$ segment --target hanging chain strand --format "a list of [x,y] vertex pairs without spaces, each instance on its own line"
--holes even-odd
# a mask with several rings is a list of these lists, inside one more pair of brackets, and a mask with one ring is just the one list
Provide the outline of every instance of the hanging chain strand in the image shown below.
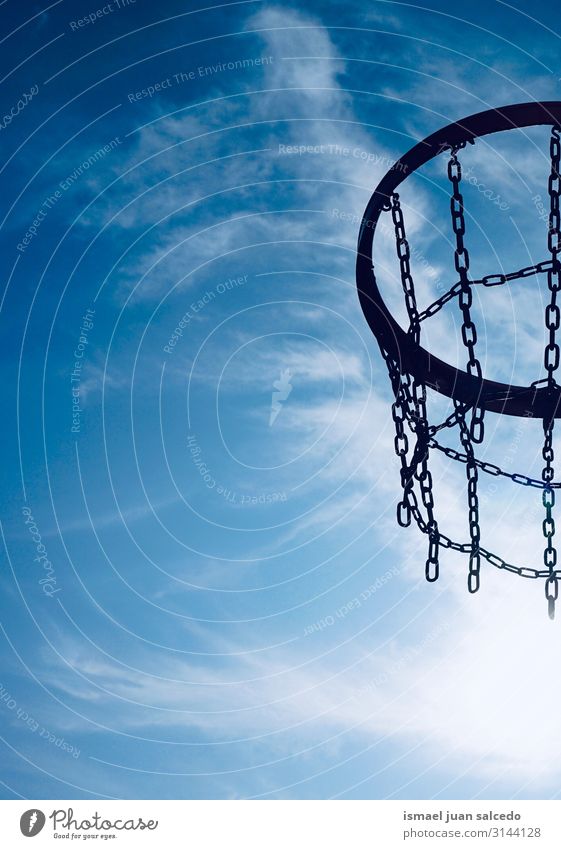
[[[557,293],[561,287],[561,277],[558,255],[561,248],[560,174],[561,147],[558,127],[553,127],[550,142],[551,170],[548,183],[550,202],[548,237],[548,248],[551,254],[552,266],[547,273],[548,286],[550,293],[550,301],[545,312],[545,323],[548,334],[548,341],[544,354],[544,365],[547,372],[547,385],[550,392],[556,388],[555,374],[559,366],[560,358],[560,351],[556,336],[560,325],[561,316],[557,300]],[[559,582],[554,570],[557,562],[557,551],[553,543],[555,532],[555,523],[552,513],[555,502],[555,492],[551,485],[554,475],[553,463],[554,459],[553,439],[554,411],[543,420],[544,438],[542,453],[545,464],[541,475],[545,485],[542,495],[542,499],[546,514],[543,523],[543,533],[546,540],[546,546],[544,550],[544,563],[549,572],[545,585],[545,593],[548,605],[548,614],[552,620],[555,615],[555,606],[559,593]]]
[[542,474],[545,485],[542,495],[542,499],[546,514],[543,524],[543,533],[547,543],[544,552],[544,563],[549,572],[545,585],[545,593],[548,604],[548,613],[551,620],[555,617],[555,605],[558,595],[558,579],[554,572],[557,560],[557,551],[553,544],[553,539],[555,532],[555,524],[552,514],[552,510],[555,503],[555,492],[550,485],[554,473],[553,468],[554,451],[552,442],[553,418],[549,423],[544,420],[544,444],[542,453],[545,464]]
[[[457,156],[457,148],[453,148],[448,164],[448,178],[451,182],[453,191],[450,203],[453,230],[455,235],[456,244],[454,254],[455,267],[460,279],[459,303],[462,314],[462,326],[461,330],[462,340],[468,354],[467,373],[481,380],[482,375],[481,365],[475,354],[477,335],[476,327],[471,318],[472,292],[468,274],[469,268],[469,253],[464,243],[465,225],[463,196],[460,191],[460,185],[462,173],[460,163]],[[479,444],[483,441],[484,431],[484,412],[482,408],[476,406],[473,411],[470,428],[470,437],[474,443]]]
[[[480,285],[487,287],[493,287],[505,284],[520,279],[524,279],[530,276],[541,274],[550,270],[553,266],[552,260],[546,260],[531,266],[528,266],[514,272],[494,274],[485,276],[483,278],[471,281],[471,286]],[[458,281],[445,293],[418,314],[419,323],[423,321],[439,312],[447,303],[459,295],[462,287],[461,281]]]
[[458,419],[460,430],[460,438],[467,456],[466,471],[468,486],[468,513],[470,540],[470,551],[468,581],[468,589],[471,594],[477,592],[480,586],[480,536],[479,513],[479,502],[477,490],[478,476],[478,470],[474,460],[472,440],[465,418],[465,414],[460,408],[459,402],[453,401],[458,411]]
[[[469,254],[464,243],[465,223],[463,197],[460,191],[461,166],[457,156],[457,148],[453,148],[448,163],[448,176],[453,188],[450,204],[452,224],[456,240],[455,256],[455,268],[460,277],[459,305],[462,313],[462,341],[468,353],[467,372],[481,380],[482,376],[481,365],[475,354],[477,331],[471,318],[472,292],[468,275],[469,267]],[[453,400],[460,430],[460,438],[467,457],[466,468],[469,529],[471,545],[469,560],[468,587],[470,593],[478,592],[480,584],[480,550],[479,502],[477,490],[478,470],[474,460],[473,443],[482,443],[484,434],[484,412],[482,408],[474,406],[469,429],[465,419],[465,412],[457,400]]]
[[401,462],[401,470],[400,474],[403,493],[403,497],[397,506],[397,520],[399,525],[403,527],[409,526],[411,519],[410,495],[413,485],[413,477],[410,473],[407,457],[409,447],[407,434],[405,433],[404,424],[406,417],[406,413],[402,387],[398,368],[392,360],[387,361],[394,375],[394,382],[397,374],[398,384],[392,409],[392,416],[395,427],[394,449]]
[[[513,482],[520,485],[541,489],[550,488],[554,490],[561,489],[561,481],[546,483],[542,480],[535,479],[520,473],[514,473],[508,472],[502,469],[497,465],[489,462],[480,460],[474,457],[473,461],[480,470],[492,476],[501,476],[507,478]],[[469,459],[467,455],[447,446],[443,446],[436,440],[432,438],[429,441],[429,448],[434,448],[441,452],[448,457],[463,464],[467,463]]]
[[412,509],[417,505],[413,489],[414,483],[414,473],[416,469],[414,451],[411,466],[408,462],[409,442],[403,423],[410,420],[410,407],[408,401],[410,394],[409,386],[410,382],[410,376],[401,374],[397,364],[386,351],[382,350],[382,355],[386,363],[394,396],[394,401],[392,405],[392,418],[395,426],[394,449],[401,462],[400,478],[403,491],[402,499],[397,503],[397,522],[402,527],[410,526]]
[[428,467],[429,449],[429,431],[426,408],[426,385],[415,379],[413,383],[413,399],[415,407],[416,424],[415,428],[419,446],[423,455],[417,475],[420,487],[422,502],[427,514],[427,531],[429,538],[429,546],[427,559],[425,565],[425,576],[427,581],[434,582],[439,578],[439,533],[438,524],[434,515],[434,498],[432,490],[432,475]]
[[556,387],[555,376],[560,360],[560,353],[559,346],[556,340],[556,333],[560,325],[560,310],[557,304],[557,293],[561,287],[560,266],[558,256],[561,249],[560,173],[561,146],[559,136],[559,128],[553,127],[550,144],[551,170],[548,183],[548,191],[550,199],[549,225],[548,232],[548,248],[551,254],[552,266],[547,273],[547,280],[550,293],[550,302],[546,309],[545,316],[545,324],[550,336],[544,354],[544,364],[547,374],[548,385],[550,389]]
[[[426,385],[421,381],[414,377],[412,389],[412,415],[416,440],[411,465],[408,470],[404,455],[401,455],[402,467],[402,484],[405,496],[398,506],[398,522],[410,524],[413,489],[413,475],[418,479],[423,506],[427,515],[426,527],[429,538],[429,545],[427,559],[425,565],[425,574],[427,581],[432,582],[439,578],[439,536],[438,525],[434,516],[434,498],[432,490],[432,476],[428,468],[429,440],[428,424],[426,408]],[[393,193],[391,207],[392,220],[394,225],[396,249],[400,265],[400,273],[409,321],[409,332],[415,344],[420,344],[420,325],[413,278],[411,273],[409,244],[407,239],[404,220],[398,193]],[[404,427],[397,417],[396,426]]]
[[396,250],[400,265],[400,273],[410,325],[409,332],[415,343],[419,344],[420,332],[420,325],[413,280],[410,265],[410,250],[405,230],[403,215],[398,193],[393,193],[391,211],[395,234]]

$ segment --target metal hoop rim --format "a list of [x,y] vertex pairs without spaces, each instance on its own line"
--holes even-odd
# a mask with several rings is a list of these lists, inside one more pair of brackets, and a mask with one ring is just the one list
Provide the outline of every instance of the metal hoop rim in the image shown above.
[[371,329],[382,348],[393,356],[403,367],[440,393],[464,403],[507,415],[545,418],[550,417],[561,418],[561,387],[514,386],[471,375],[441,360],[413,341],[393,317],[385,303],[376,282],[372,258],[373,238],[380,215],[387,207],[393,192],[410,174],[444,151],[473,141],[479,137],[512,129],[542,125],[561,125],[561,101],[543,101],[509,105],[473,114],[442,128],[419,142],[400,158],[384,176],[371,196],[364,213],[358,239],[356,274],[358,295],[362,310]]

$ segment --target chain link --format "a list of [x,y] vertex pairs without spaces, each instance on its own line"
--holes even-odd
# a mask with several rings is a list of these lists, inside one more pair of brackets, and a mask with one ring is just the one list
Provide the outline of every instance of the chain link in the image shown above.
[[[516,574],[521,577],[531,578],[532,579],[549,578],[551,573],[547,570],[540,570],[529,567],[519,567],[508,563],[498,556],[481,547],[479,551],[482,557],[489,563],[497,568]],[[556,579],[560,573],[560,570],[554,570],[553,575]]]
[[458,421],[460,429],[460,439],[467,456],[466,469],[468,500],[468,520],[471,546],[470,553],[468,579],[468,588],[471,593],[477,592],[480,585],[480,550],[479,501],[477,492],[478,472],[474,459],[472,440],[465,418],[465,414],[461,408],[459,402],[455,401],[458,413]]
[[[550,260],[545,260],[534,265],[525,267],[516,271],[504,274],[498,274],[488,275],[482,278],[470,281],[470,286],[481,285],[488,287],[503,285],[514,280],[526,278],[530,276],[548,272],[553,268],[553,262]],[[421,322],[439,312],[445,304],[459,295],[462,287],[461,281],[458,281],[444,294],[432,303],[424,310],[419,312],[418,319]]]
[[554,571],[557,561],[557,552],[552,540],[555,534],[555,522],[552,515],[552,510],[555,504],[555,492],[551,485],[554,473],[553,466],[554,455],[552,435],[553,431],[553,421],[544,420],[544,442],[542,453],[545,464],[542,473],[544,484],[542,499],[546,514],[543,524],[543,533],[546,540],[546,546],[544,550],[544,563],[549,572],[545,587],[545,592],[548,603],[548,615],[553,620],[555,613],[555,605],[558,595],[558,581]]
[[500,285],[520,279],[549,271],[553,266],[552,260],[545,260],[533,265],[524,267],[516,271],[505,274],[500,274],[488,275],[472,282],[473,285],[483,285],[489,287]]
[[434,515],[434,498],[432,490],[432,475],[428,468],[429,444],[427,415],[426,408],[426,386],[422,383],[415,379],[413,383],[413,396],[416,419],[415,429],[419,445],[423,453],[420,465],[420,469],[417,475],[419,483],[422,501],[427,515],[427,530],[429,537],[429,547],[427,559],[425,565],[425,576],[427,581],[434,582],[439,578],[439,531],[437,522]]
[[[523,474],[517,473],[511,473],[504,470],[492,463],[474,458],[473,461],[478,468],[484,472],[493,476],[502,476],[520,485],[542,489],[548,487],[552,489],[561,489],[561,482],[551,482],[547,484],[542,480],[535,479]],[[464,464],[468,462],[468,456],[452,448],[441,445],[437,440],[430,438],[428,445],[429,448],[434,448],[445,454],[449,458]]]
[[[462,326],[461,330],[462,340],[468,354],[467,373],[481,380],[482,375],[481,365],[475,353],[475,348],[477,340],[477,331],[471,317],[472,293],[468,274],[469,268],[469,253],[464,243],[465,225],[463,196],[460,191],[460,185],[462,173],[461,166],[457,156],[457,149],[453,148],[448,164],[448,178],[452,185],[452,195],[450,203],[453,230],[456,238],[456,244],[454,254],[454,264],[460,278],[459,305],[462,313]],[[484,430],[484,412],[482,408],[474,407],[470,429],[470,439],[477,444],[483,442]]]
[[546,309],[545,316],[545,323],[549,335],[544,354],[544,363],[550,389],[555,386],[554,374],[559,366],[560,356],[559,346],[556,339],[556,332],[559,328],[560,322],[560,312],[557,302],[557,293],[561,287],[561,278],[558,254],[561,249],[561,229],[559,196],[560,198],[560,163],[561,147],[559,137],[559,131],[557,127],[553,128],[550,144],[551,171],[548,183],[548,190],[550,198],[550,205],[548,239],[548,246],[552,259],[552,267],[548,270],[547,277],[548,287],[550,291],[550,302]]
[[[548,341],[544,353],[544,364],[547,374],[547,386],[550,391],[556,388],[555,374],[559,366],[560,352],[557,335],[561,320],[560,310],[557,301],[557,293],[561,287],[561,276],[558,254],[561,249],[561,218],[560,205],[561,183],[560,169],[561,161],[561,146],[558,127],[553,127],[550,140],[550,149],[551,169],[548,184],[550,203],[548,238],[548,246],[551,256],[552,267],[547,271],[547,280],[550,293],[550,300],[545,312],[545,323],[548,334]],[[555,523],[552,513],[555,502],[555,491],[551,485],[554,475],[553,464],[554,460],[553,433],[554,417],[548,416],[543,420],[544,438],[542,453],[545,464],[541,474],[545,485],[542,495],[542,499],[545,510],[545,518],[543,522],[543,532],[546,543],[544,551],[544,564],[549,572],[545,585],[545,593],[548,605],[548,614],[552,620],[555,615],[555,606],[559,593],[559,585],[555,570],[557,559],[557,551],[553,541],[555,533]]]
[[[451,428],[458,424],[458,414],[456,410],[446,418],[443,422],[438,425],[429,427],[429,437],[432,437],[436,433],[443,429]],[[463,412],[467,411],[469,408],[466,404],[463,408]],[[439,447],[438,445],[435,447]]]
[[[477,338],[477,331],[471,317],[472,293],[469,277],[469,254],[464,242],[465,228],[464,205],[460,185],[462,175],[461,166],[457,156],[457,149],[453,147],[447,168],[448,178],[452,185],[452,196],[450,202],[452,225],[455,236],[454,264],[460,279],[459,304],[462,315],[462,324],[461,331],[462,341],[468,353],[467,373],[482,380],[482,372],[480,363],[475,353]],[[460,430],[460,440],[467,456],[466,469],[468,500],[468,518],[471,548],[469,558],[468,586],[469,592],[474,593],[480,588],[480,552],[479,500],[477,492],[478,470],[474,461],[473,442],[478,443],[482,442],[484,434],[484,413],[482,408],[475,406],[473,410],[470,429],[466,424],[464,407],[455,399],[454,404]]]
[[435,315],[441,310],[443,306],[454,298],[457,297],[462,287],[461,282],[457,282],[444,294],[432,303],[424,310],[419,313],[419,323]]
[[399,457],[401,465],[400,475],[403,492],[402,500],[397,504],[397,522],[402,527],[408,527],[411,520],[411,511],[409,499],[409,493],[412,487],[412,477],[409,472],[409,466],[407,460],[407,456],[409,448],[408,438],[404,428],[404,423],[407,417],[406,404],[401,376],[396,362],[383,351],[394,393],[394,400],[391,410],[395,428],[394,447],[395,453]]
[[411,273],[409,244],[407,239],[402,211],[398,193],[393,193],[391,206],[392,220],[394,224],[396,248],[400,266],[400,271],[406,306],[410,324],[409,331],[415,343],[419,344],[420,333],[419,316],[417,306],[413,279]]
[[[534,569],[529,566],[515,566],[482,546],[479,546],[479,553],[484,560],[497,569],[504,569],[505,572],[510,572],[523,578],[530,578],[534,579],[543,578],[549,578],[551,574],[549,569]],[[471,550],[471,543],[467,542],[457,542],[441,532],[439,535],[439,540],[441,548],[445,548],[451,551],[456,551],[462,554],[470,554]],[[413,508],[412,513],[420,531],[425,534],[429,532],[427,525],[424,521],[418,508]],[[558,578],[561,574],[561,569],[554,569],[553,576]]]
[[[410,375],[401,373],[396,363],[386,352],[382,351],[388,370],[394,394],[394,401],[392,405],[392,416],[395,426],[394,449],[401,462],[400,478],[403,491],[402,499],[397,503],[397,522],[402,527],[408,527],[411,521],[412,509],[418,509],[414,488],[415,477],[419,464],[426,461],[428,437],[423,441],[418,434],[416,444],[411,457],[411,463],[408,462],[409,442],[404,426],[405,420],[411,425],[414,397],[411,391],[411,380]],[[427,483],[423,484],[426,491],[425,499],[432,501],[432,476]],[[414,383],[415,398],[417,398],[418,389]],[[424,417],[426,423],[426,411],[423,406]]]
[[[532,579],[541,579],[545,578],[549,580],[552,576],[558,580],[561,575],[561,569],[554,569],[552,573],[549,568],[540,570],[530,567],[521,567],[510,564],[499,556],[480,546],[479,551],[480,556],[491,565],[497,568],[517,575],[521,577]],[[463,554],[470,554],[472,550],[472,543],[459,543],[441,532],[439,532],[439,544],[441,548],[456,551]],[[429,534],[429,529],[422,517],[415,500],[411,508],[411,513],[420,531],[424,534]]]
[[[545,570],[540,570],[530,567],[521,567],[510,564],[499,556],[480,546],[479,553],[483,559],[496,568],[501,569],[525,578],[534,579],[538,579],[549,578],[551,574],[549,569]],[[441,547],[447,549],[456,551],[463,554],[470,554],[472,548],[471,543],[460,543],[453,540],[441,532],[439,534],[439,542]],[[415,519],[418,526],[422,533],[427,534],[428,530],[427,524],[423,520],[418,508],[414,508],[411,513]],[[558,578],[561,574],[561,569],[554,569],[553,576]]]
[[[414,478],[418,479],[422,503],[427,515],[427,522],[423,522],[429,535],[429,549],[425,567],[425,574],[428,581],[436,581],[439,574],[439,530],[434,515],[434,498],[432,490],[432,476],[428,468],[428,425],[426,407],[426,385],[414,377],[412,384],[406,385],[401,381],[392,412],[396,426],[396,437],[395,448],[401,459],[401,479],[403,490],[403,499],[398,503],[398,524],[406,526],[410,524],[413,502],[418,512],[418,507],[414,490]],[[399,195],[394,193],[391,200],[391,211],[395,234],[396,250],[400,265],[400,273],[409,321],[409,333],[417,345],[420,339],[420,325],[410,261],[410,252]],[[407,462],[407,438],[404,433],[403,422],[406,417],[416,436],[416,443],[409,466]]]

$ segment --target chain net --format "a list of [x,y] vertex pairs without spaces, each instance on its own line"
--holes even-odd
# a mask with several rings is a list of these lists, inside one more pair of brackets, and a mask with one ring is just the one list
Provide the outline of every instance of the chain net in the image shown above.
[[[427,390],[424,382],[401,367],[387,351],[382,350],[389,374],[394,397],[392,416],[395,428],[394,450],[399,459],[402,494],[397,505],[397,522],[407,528],[413,520],[429,541],[425,570],[426,581],[435,582],[439,576],[439,557],[441,548],[454,550],[468,555],[469,561],[467,580],[469,593],[479,591],[482,560],[497,568],[528,578],[544,580],[549,618],[554,618],[561,571],[557,566],[554,516],[555,492],[561,488],[561,482],[554,482],[553,416],[543,420],[543,466],[541,481],[523,474],[506,472],[498,466],[478,459],[474,447],[484,442],[485,412],[482,406],[467,406],[454,398],[454,412],[438,425],[429,427],[426,408]],[[421,312],[418,308],[410,261],[410,251],[399,194],[394,192],[385,208],[391,213],[401,280],[409,324],[408,333],[414,343],[419,345],[422,322],[436,314],[446,303],[457,299],[461,320],[461,336],[466,355],[466,372],[482,380],[482,368],[476,352],[478,333],[471,314],[474,285],[496,286],[533,275],[546,274],[550,298],[545,311],[547,338],[544,354],[545,382],[549,388],[557,388],[555,377],[560,364],[560,350],[557,336],[561,323],[561,311],[556,297],[561,287],[561,207],[561,156],[560,127],[553,126],[550,140],[549,210],[548,243],[549,259],[507,274],[494,274],[473,281],[469,274],[470,262],[465,240],[466,231],[463,196],[461,190],[462,171],[458,153],[465,143],[449,149],[447,174],[451,187],[450,207],[454,241],[454,266],[459,279],[447,292]],[[481,546],[478,482],[480,472],[494,476],[504,476],[519,485],[541,489],[544,510],[543,531],[544,540],[543,569],[515,566]],[[436,450],[466,466],[469,542],[455,542],[440,531],[436,518],[432,479],[429,467],[430,450]],[[457,428],[463,452],[441,445],[434,436],[444,428]]]

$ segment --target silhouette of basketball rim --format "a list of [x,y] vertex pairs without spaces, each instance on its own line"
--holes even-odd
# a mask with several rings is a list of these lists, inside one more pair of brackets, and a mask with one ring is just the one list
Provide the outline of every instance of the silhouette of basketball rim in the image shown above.
[[[554,455],[552,435],[555,419],[561,418],[561,388],[555,379],[561,358],[557,339],[561,321],[558,293],[561,289],[561,175],[561,101],[514,104],[474,114],[440,129],[411,148],[384,176],[366,206],[359,235],[356,272],[359,301],[367,321],[375,336],[388,369],[393,394],[392,415],[395,426],[395,451],[401,462],[401,498],[397,506],[397,523],[406,528],[413,521],[429,539],[425,573],[428,582],[438,580],[440,551],[443,547],[464,553],[469,556],[468,590],[475,593],[479,588],[482,561],[525,578],[544,579],[549,616],[553,619],[559,588],[553,509],[560,482],[554,481]],[[542,261],[533,266],[474,279],[470,273],[459,151],[482,136],[539,125],[550,125],[549,155],[551,163],[548,185],[549,205],[547,241]],[[500,286],[531,275],[546,275],[550,297],[545,312],[546,344],[544,354],[545,377],[525,387],[485,379],[477,355],[477,330],[471,315],[474,286]],[[409,176],[436,156],[445,158],[450,190],[450,213],[455,246],[451,289],[422,311],[417,304],[404,219],[397,188]],[[479,522],[478,478],[481,473],[507,477],[516,484],[540,489],[545,511],[543,569],[512,565],[482,546]],[[504,471],[495,465],[478,459],[475,447],[484,441],[485,412],[539,418],[543,425],[543,467],[541,480]],[[466,465],[469,542],[458,543],[441,533],[437,520],[429,464],[430,451],[437,450]],[[376,282],[373,241],[379,218],[390,215],[392,219],[401,280],[409,323],[407,331],[400,326],[387,307]],[[466,370],[445,363],[421,345],[421,324],[451,301],[456,301],[460,312],[462,341],[466,354]],[[453,413],[443,422],[429,425],[426,408],[427,388],[453,399]],[[442,428],[457,428],[462,452],[441,445],[436,437]]]

